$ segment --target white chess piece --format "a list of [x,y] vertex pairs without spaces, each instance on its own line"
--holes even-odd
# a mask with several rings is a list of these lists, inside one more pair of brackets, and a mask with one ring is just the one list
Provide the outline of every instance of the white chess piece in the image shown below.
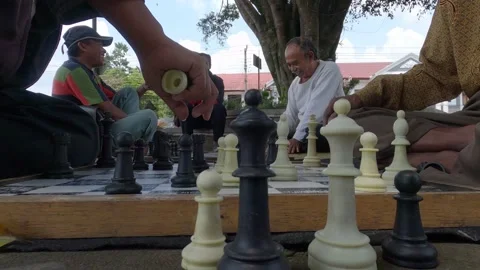
[[398,172],[405,170],[411,170],[415,172],[416,168],[412,167],[408,161],[406,148],[411,143],[406,139],[409,129],[408,123],[405,119],[405,113],[402,109],[397,112],[397,119],[393,126],[393,130],[395,135],[395,139],[390,144],[395,146],[394,155],[392,162],[389,166],[385,168],[385,171],[382,175],[382,179],[389,185],[393,185],[394,179]]
[[353,166],[353,151],[356,140],[364,131],[362,127],[356,124],[354,120],[346,116],[352,107],[346,99],[341,99],[334,103],[334,111],[338,116],[321,129],[320,133],[328,140],[331,151],[331,159],[330,163],[323,173],[329,176],[328,211],[325,229],[316,232],[314,240],[310,244],[308,250],[308,267],[312,270],[354,269],[361,270],[376,270],[376,252],[370,244],[370,238],[358,230],[356,219],[356,206],[354,184],[354,177],[360,175],[360,171]]
[[297,181],[298,179],[297,170],[290,160],[288,154],[288,145],[289,143],[287,138],[289,130],[289,128],[286,116],[284,112],[280,117],[280,118],[277,124],[277,134],[278,138],[276,142],[278,149],[276,158],[275,162],[270,165],[270,169],[271,169],[275,172],[276,176],[269,179],[275,181]]
[[238,144],[238,137],[234,134],[229,134],[224,138],[225,144],[224,153],[225,157],[223,167],[222,174],[223,186],[238,187],[240,182],[239,177],[235,177],[231,174],[238,168],[238,161],[237,154],[238,150],[236,147]]
[[375,148],[378,141],[377,137],[374,133],[370,132],[365,132],[360,138],[360,143],[362,144],[362,148],[359,149],[362,153],[361,158],[360,169],[361,175],[355,178],[355,189],[359,191],[370,192],[386,192],[386,184],[384,180],[379,176],[381,176],[379,172],[376,158],[376,154],[379,150]]
[[216,172],[221,173],[222,173],[223,168],[224,164],[225,154],[224,150],[225,146],[225,142],[224,137],[220,137],[217,142],[218,144],[217,161],[215,165],[215,168]]
[[319,167],[321,164],[321,160],[317,155],[316,145],[318,137],[316,135],[316,129],[318,125],[317,121],[316,120],[316,116],[312,114],[309,119],[308,126],[309,131],[308,134],[307,138],[308,142],[307,151],[307,155],[304,157],[303,164],[304,167]]
[[194,270],[192,269],[213,270],[217,269],[218,262],[224,254],[225,238],[223,233],[219,205],[223,198],[217,195],[222,187],[222,180],[220,175],[214,170],[206,170],[198,175],[197,182],[197,186],[201,194],[200,196],[196,196],[195,199],[198,203],[198,207],[197,216],[194,234],[191,238],[191,243],[186,246],[182,251],[182,260],[181,265],[183,269]]

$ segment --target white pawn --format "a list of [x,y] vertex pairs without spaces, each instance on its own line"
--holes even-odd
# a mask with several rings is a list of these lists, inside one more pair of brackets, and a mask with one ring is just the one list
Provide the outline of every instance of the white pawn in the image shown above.
[[304,167],[319,167],[321,164],[321,159],[317,155],[316,145],[318,137],[316,135],[316,129],[318,125],[318,124],[316,120],[316,116],[312,114],[309,119],[308,126],[309,131],[308,134],[307,138],[308,142],[307,151],[307,155],[304,157],[303,164]]
[[336,270],[345,269],[368,270],[376,270],[376,252],[370,244],[370,238],[358,230],[356,219],[356,201],[354,185],[354,178],[360,175],[360,171],[353,166],[353,152],[355,143],[360,135],[364,132],[363,128],[347,115],[351,108],[350,103],[345,99],[340,99],[334,103],[334,111],[338,116],[320,130],[321,134],[328,140],[331,151],[331,161],[327,168],[322,172],[329,176],[328,206],[327,219],[325,229],[315,232],[315,237],[308,247],[308,268],[312,270]]
[[355,189],[359,191],[370,192],[386,192],[386,183],[380,176],[377,165],[376,154],[379,150],[375,147],[378,141],[377,137],[374,133],[370,132],[365,132],[360,138],[360,142],[363,147],[359,149],[362,153],[360,167],[361,176],[355,177]]
[[297,181],[298,179],[297,170],[290,160],[288,154],[288,146],[289,142],[287,138],[289,130],[289,128],[286,116],[284,112],[280,117],[279,121],[277,124],[277,134],[278,138],[276,142],[278,149],[276,158],[275,162],[270,165],[270,169],[274,171],[277,176],[270,178],[270,180],[275,181]]
[[406,170],[411,170],[415,172],[416,168],[412,167],[408,161],[407,152],[407,147],[411,143],[406,139],[409,129],[408,123],[405,119],[405,113],[402,109],[397,112],[397,119],[393,126],[393,130],[395,135],[395,139],[390,144],[395,146],[394,155],[392,162],[389,166],[385,168],[385,172],[382,174],[382,179],[388,183],[386,184],[393,185],[396,174],[401,171]]
[[238,150],[236,147],[238,144],[238,137],[233,134],[229,134],[224,138],[225,144],[224,153],[225,157],[223,167],[222,174],[223,186],[238,187],[240,182],[239,177],[235,177],[231,174],[238,168],[238,161],[237,154]]
[[215,165],[215,168],[216,172],[221,173],[222,173],[223,168],[224,164],[225,154],[224,150],[225,148],[225,139],[224,137],[220,137],[217,142],[218,144],[218,150],[217,161]]
[[198,203],[198,207],[197,216],[194,234],[191,238],[191,243],[186,246],[182,251],[182,260],[181,265],[183,269],[194,270],[216,270],[218,262],[224,254],[225,239],[222,228],[219,203],[224,199],[218,194],[222,187],[222,180],[220,175],[214,170],[206,170],[198,175],[197,182],[197,186],[201,194],[200,196],[196,196],[195,199]]

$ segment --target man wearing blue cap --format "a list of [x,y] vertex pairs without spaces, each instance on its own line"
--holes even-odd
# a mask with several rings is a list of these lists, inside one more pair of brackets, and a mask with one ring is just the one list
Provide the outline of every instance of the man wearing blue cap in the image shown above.
[[[124,88],[117,92],[108,85],[98,76],[92,70],[104,65],[105,47],[112,45],[113,37],[100,36],[93,28],[86,26],[76,26],[69,29],[63,36],[69,58],[57,71],[53,81],[52,96],[68,100],[80,105],[97,107],[104,112],[110,112],[115,122],[112,126],[112,134],[114,138],[121,132],[127,131],[131,133],[135,140],[142,139],[147,142],[151,141],[157,129],[157,123],[158,119],[155,113],[151,110],[140,110],[140,97],[148,90],[145,84],[136,89],[129,87]],[[116,141],[113,140],[115,146]]]
[[[202,116],[209,120],[218,91],[208,75],[208,68],[201,56],[181,46],[165,35],[162,27],[150,12],[142,0],[19,0],[15,1],[4,1],[0,10],[0,52],[2,61],[0,61],[0,126],[2,130],[0,137],[0,179],[45,172],[50,166],[54,156],[54,146],[52,142],[52,134],[58,132],[66,132],[70,134],[71,140],[68,150],[68,159],[73,168],[93,164],[99,149],[99,142],[96,131],[97,127],[94,119],[77,105],[65,100],[27,91],[43,74],[56,50],[62,33],[62,25],[67,25],[98,17],[103,17],[118,30],[131,46],[137,55],[144,78],[149,87],[159,95],[181,120],[186,120],[189,112],[185,102],[204,100],[191,111],[194,117]],[[186,73],[192,84],[187,90],[177,95],[171,95],[163,91],[161,80],[164,73],[172,69],[180,70]]]

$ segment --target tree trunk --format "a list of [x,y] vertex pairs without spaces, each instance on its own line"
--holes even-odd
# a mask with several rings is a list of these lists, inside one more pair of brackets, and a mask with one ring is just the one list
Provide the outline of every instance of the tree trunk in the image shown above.
[[285,61],[284,51],[286,43],[292,38],[298,36],[310,38],[317,46],[319,54],[319,58],[324,60],[329,59],[336,60],[335,54],[343,27],[343,23],[352,0],[290,0],[234,0],[242,17],[258,39],[270,71],[273,77],[278,90],[281,94],[285,93],[294,78],[293,74],[289,71]]

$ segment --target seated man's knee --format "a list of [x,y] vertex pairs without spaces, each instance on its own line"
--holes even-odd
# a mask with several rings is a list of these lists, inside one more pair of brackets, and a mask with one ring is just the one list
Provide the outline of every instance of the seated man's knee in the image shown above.
[[158,123],[158,118],[156,113],[152,110],[148,109],[143,109],[145,110],[141,110],[137,113],[141,115],[143,119],[142,120],[145,124],[145,131],[149,140],[152,140],[153,136],[153,135],[157,129]]

